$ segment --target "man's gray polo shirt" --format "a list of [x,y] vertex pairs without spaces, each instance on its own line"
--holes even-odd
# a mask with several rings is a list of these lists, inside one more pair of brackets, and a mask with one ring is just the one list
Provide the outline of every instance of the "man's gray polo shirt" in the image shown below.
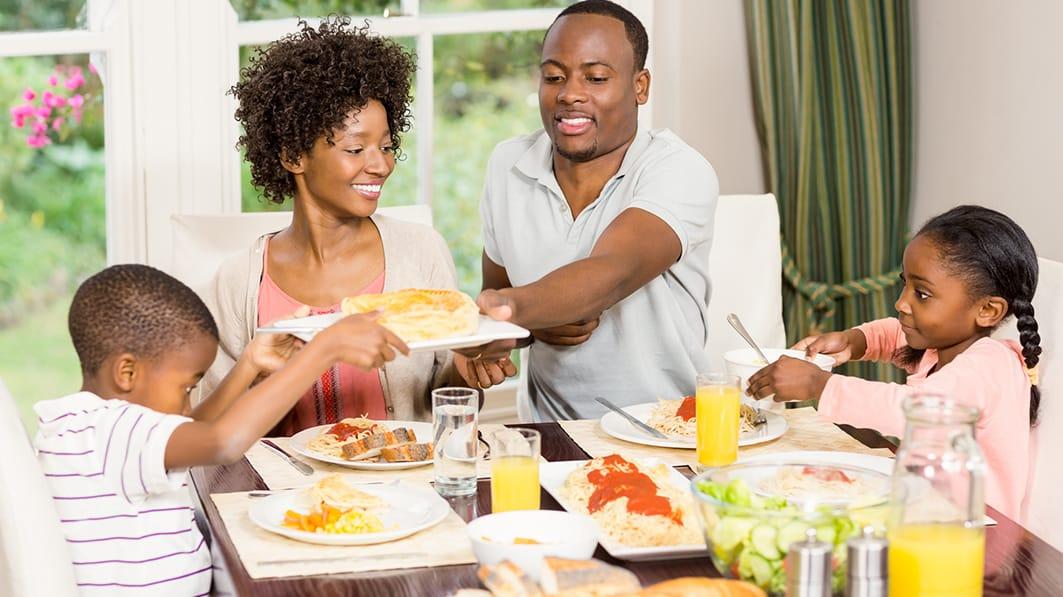
[[[601,416],[605,410],[593,400],[601,395],[623,406],[693,394],[696,374],[705,370],[706,308],[710,293],[708,273],[711,234],[719,184],[711,164],[669,130],[639,131],[618,172],[606,183],[600,196],[574,219],[553,173],[550,138],[542,131],[498,144],[490,159],[481,209],[485,252],[492,261],[505,268],[513,286],[526,285],[567,264],[588,256],[604,230],[626,209],[639,208],[658,216],[674,230],[682,245],[682,257],[670,269],[600,315],[600,324],[586,343],[570,348],[536,342],[531,346],[528,367],[530,399],[537,420],[592,418]],[[570,291],[578,297],[581,289],[574,287]]]

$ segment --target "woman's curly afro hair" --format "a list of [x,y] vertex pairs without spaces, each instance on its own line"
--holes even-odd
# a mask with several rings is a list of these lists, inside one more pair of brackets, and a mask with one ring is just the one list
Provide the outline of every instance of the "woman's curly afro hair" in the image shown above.
[[245,129],[237,144],[246,150],[253,184],[272,202],[281,203],[296,191],[293,177],[282,165],[281,156],[297,157],[309,152],[318,138],[324,136],[329,145],[333,143],[333,130],[342,128],[351,111],[364,108],[370,100],[378,100],[386,110],[393,147],[398,151],[401,134],[410,128],[411,77],[415,69],[414,57],[395,41],[369,33],[368,26],[350,27],[350,18],[333,16],[322,21],[316,28],[300,20],[300,31],[288,35],[257,51],[241,74],[243,79],[229,91],[240,101],[235,116]]

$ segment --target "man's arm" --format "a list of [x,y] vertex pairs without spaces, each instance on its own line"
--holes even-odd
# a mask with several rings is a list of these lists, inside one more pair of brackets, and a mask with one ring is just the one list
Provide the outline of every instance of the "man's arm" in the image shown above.
[[[561,267],[533,283],[516,288],[500,286],[495,290],[485,290],[477,301],[485,313],[497,319],[507,319],[528,329],[543,329],[596,319],[602,312],[630,295],[672,266],[682,255],[681,241],[675,231],[663,220],[650,212],[636,208],[623,211],[602,234],[589,256]],[[492,263],[502,274],[492,272],[492,281],[498,283],[506,270]],[[484,287],[488,289],[488,260],[485,255]]]

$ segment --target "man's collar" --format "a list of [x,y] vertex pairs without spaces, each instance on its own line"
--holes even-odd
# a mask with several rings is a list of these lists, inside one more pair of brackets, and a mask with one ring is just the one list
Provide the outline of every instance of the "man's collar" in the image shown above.
[[[541,181],[554,178],[553,167],[553,144],[548,134],[543,130],[536,140],[517,161],[516,166],[517,170],[531,178]],[[626,151],[624,158],[617,172],[613,178],[618,178],[627,174],[650,143],[652,136],[640,126],[636,131],[634,139]]]

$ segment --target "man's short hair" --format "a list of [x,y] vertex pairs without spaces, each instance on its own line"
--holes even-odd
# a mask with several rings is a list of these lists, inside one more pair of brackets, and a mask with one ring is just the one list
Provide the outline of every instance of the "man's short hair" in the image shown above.
[[110,356],[128,352],[139,358],[151,359],[178,348],[206,333],[215,340],[220,336],[215,321],[203,301],[186,285],[158,269],[138,264],[122,264],[106,268],[86,280],[75,293],[68,316],[68,328],[84,375],[95,374],[104,361]]
[[644,68],[648,52],[648,37],[645,27],[635,15],[625,8],[609,0],[583,0],[564,9],[554,22],[565,16],[577,14],[592,14],[610,17],[621,21],[624,25],[627,37],[633,49],[635,71],[639,71]]

